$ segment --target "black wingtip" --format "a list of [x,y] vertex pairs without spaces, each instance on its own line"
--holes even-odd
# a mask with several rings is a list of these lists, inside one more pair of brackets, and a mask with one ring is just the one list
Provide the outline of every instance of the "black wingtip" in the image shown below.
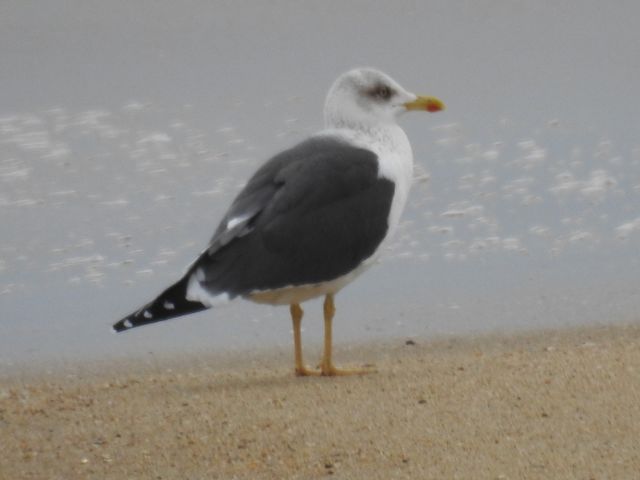
[[112,331],[115,333],[120,333],[127,330],[131,329],[134,326],[129,319],[129,317],[127,317],[123,319],[112,325]]
[[117,333],[123,332],[138,327],[162,321],[207,309],[208,307],[200,302],[192,301],[187,299],[187,288],[188,276],[184,276],[180,281],[168,288],[154,300],[138,310],[128,315],[116,323],[112,327],[113,331]]
[[181,311],[177,312],[167,311],[163,308],[158,308],[158,299],[139,310],[131,314],[114,324],[112,328],[117,334],[134,328],[170,319],[190,312]]

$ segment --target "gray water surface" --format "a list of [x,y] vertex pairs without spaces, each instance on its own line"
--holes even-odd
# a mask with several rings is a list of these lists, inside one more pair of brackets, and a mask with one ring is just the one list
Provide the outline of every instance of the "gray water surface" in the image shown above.
[[[116,335],[109,326],[175,281],[206,243],[228,205],[254,169],[273,154],[321,128],[324,94],[335,77],[352,66],[369,65],[384,69],[410,90],[443,98],[449,109],[438,115],[410,114],[402,119],[416,156],[416,180],[402,226],[380,264],[337,296],[336,341],[458,334],[636,321],[640,303],[640,95],[636,94],[640,68],[637,2],[517,2],[483,0],[464,2],[343,2],[337,3],[277,2],[14,2],[0,6],[0,331],[0,368],[9,368],[35,362],[68,361],[161,353],[290,345],[288,310],[236,301],[231,306]],[[316,301],[306,305],[305,341],[316,345],[322,338],[321,305]]]

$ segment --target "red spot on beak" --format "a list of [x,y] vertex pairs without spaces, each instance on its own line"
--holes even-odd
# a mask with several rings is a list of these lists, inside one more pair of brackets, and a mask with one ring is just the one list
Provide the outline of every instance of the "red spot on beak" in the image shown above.
[[444,106],[440,103],[435,101],[429,101],[426,106],[426,110],[429,112],[437,112],[442,110]]

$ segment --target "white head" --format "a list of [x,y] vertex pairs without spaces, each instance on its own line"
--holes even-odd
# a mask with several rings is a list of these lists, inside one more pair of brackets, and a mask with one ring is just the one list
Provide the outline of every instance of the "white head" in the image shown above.
[[334,83],[328,93],[324,107],[325,124],[327,128],[363,128],[385,124],[395,123],[398,115],[409,110],[425,110],[433,112],[441,110],[445,107],[441,101],[433,97],[418,96],[406,90],[390,77],[382,72],[371,68],[357,68],[342,74]]

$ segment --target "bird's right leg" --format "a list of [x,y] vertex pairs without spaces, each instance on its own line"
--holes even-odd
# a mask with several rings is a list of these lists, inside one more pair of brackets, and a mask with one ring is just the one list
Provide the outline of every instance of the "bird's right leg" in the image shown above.
[[303,362],[301,334],[301,323],[303,315],[303,311],[299,304],[290,304],[290,310],[293,324],[294,342],[295,366],[295,371],[296,375],[301,376],[320,375],[320,372],[308,369]]
[[346,370],[337,368],[333,365],[332,358],[332,321],[335,313],[334,296],[332,293],[328,293],[325,298],[324,307],[325,334],[324,341],[324,352],[320,367],[322,376],[332,376],[361,375],[371,373],[376,370],[368,367],[357,369],[352,369]]

